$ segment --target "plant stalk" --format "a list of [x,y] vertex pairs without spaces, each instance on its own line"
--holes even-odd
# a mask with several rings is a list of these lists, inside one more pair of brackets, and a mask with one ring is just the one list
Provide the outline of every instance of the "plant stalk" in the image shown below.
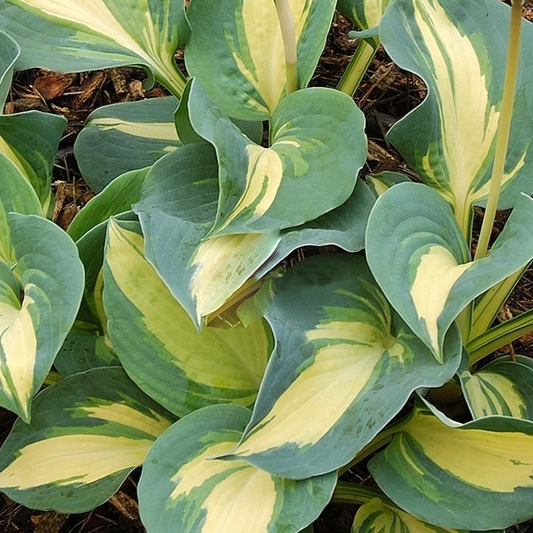
[[378,39],[371,39],[367,40],[361,39],[355,52],[349,64],[336,88],[352,97],[354,95],[361,81],[376,53],[379,43]]
[[297,51],[296,34],[293,16],[290,7],[289,0],[274,0],[280,24],[284,48],[287,82],[287,95],[297,90],[298,86],[297,61]]
[[503,177],[509,139],[518,69],[522,20],[522,8],[524,0],[512,0],[506,71],[500,117],[496,141],[496,149],[490,184],[488,199],[479,239],[475,255],[475,260],[486,256],[490,237],[494,223]]

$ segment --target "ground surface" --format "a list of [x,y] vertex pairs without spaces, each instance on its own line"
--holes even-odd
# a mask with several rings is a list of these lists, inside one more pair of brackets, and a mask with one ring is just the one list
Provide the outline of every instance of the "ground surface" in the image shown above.
[[[53,188],[56,199],[54,221],[66,228],[74,216],[93,195],[80,176],[72,152],[73,143],[88,114],[97,107],[111,103],[136,100],[165,95],[164,91],[157,87],[149,91],[142,90],[143,71],[122,67],[108,71],[79,74],[58,74],[35,70],[19,73],[15,77],[10,99],[4,112],[11,113],[32,109],[38,109],[67,116],[69,123],[56,160]],[[420,103],[425,95],[425,88],[422,82],[410,74],[400,71],[381,51],[371,67],[356,95],[356,101],[368,117],[369,155],[366,171],[400,170],[406,173],[410,171],[394,149],[385,140],[384,135],[392,123]],[[84,515],[69,515],[53,512],[31,511],[0,495],[0,533],[142,533],[144,529],[139,519],[135,493],[138,475],[134,474],[128,480],[120,492],[107,503]],[[356,42],[346,36],[351,27],[339,17],[333,27],[313,85],[335,87],[356,46]],[[315,525],[315,533],[349,533],[355,509],[345,505],[329,505]],[[533,307],[533,272],[528,272],[508,303],[508,313],[515,315]],[[5,438],[15,418],[12,414],[0,409],[0,443]],[[531,338],[525,337],[514,344],[515,352],[533,356],[533,343]],[[533,524],[524,524],[510,529],[509,533],[533,533]],[[362,471],[349,474],[363,480],[366,474]],[[526,8],[531,21],[533,8]],[[500,217],[500,229],[505,217],[503,213]]]

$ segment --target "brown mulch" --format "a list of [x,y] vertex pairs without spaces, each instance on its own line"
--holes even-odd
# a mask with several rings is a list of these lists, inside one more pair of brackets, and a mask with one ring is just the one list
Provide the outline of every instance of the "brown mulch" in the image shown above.
[[[65,229],[75,215],[94,195],[82,179],[73,155],[74,141],[89,113],[99,106],[166,95],[160,86],[146,91],[142,85],[145,75],[141,70],[132,68],[117,68],[104,71],[76,74],[60,74],[34,69],[16,74],[5,113],[15,113],[35,109],[63,115],[69,120],[55,163],[53,186],[56,201],[53,219]],[[365,172],[398,171],[413,175],[400,156],[385,138],[385,133],[393,122],[418,105],[426,94],[426,88],[418,78],[400,69],[380,50],[357,92],[355,99],[367,116],[369,141],[369,154]],[[0,532],[9,533],[140,533],[145,531],[139,519],[135,495],[138,476],[138,471],[130,477],[121,490],[108,502],[89,513],[74,515],[30,510],[9,500],[6,496],[0,494]],[[351,26],[339,16],[332,27],[327,46],[312,85],[335,87],[356,46],[356,41],[347,37]],[[349,533],[355,510],[352,505],[329,505],[315,525],[315,533]],[[508,310],[512,317],[533,307],[533,270],[528,272],[508,303]],[[16,416],[0,408],[0,443],[7,435]],[[526,337],[514,344],[516,352],[533,356],[533,339]],[[508,529],[509,533],[532,533],[533,527],[530,523]],[[529,7],[526,14],[533,20],[533,7]]]

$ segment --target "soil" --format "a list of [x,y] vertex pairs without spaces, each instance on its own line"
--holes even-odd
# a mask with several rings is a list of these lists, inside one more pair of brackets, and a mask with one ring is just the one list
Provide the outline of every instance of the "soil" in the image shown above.
[[[14,113],[35,109],[63,115],[68,119],[68,126],[62,139],[54,167],[53,189],[55,196],[54,221],[65,229],[75,215],[94,195],[82,178],[73,155],[74,141],[89,113],[101,105],[163,96],[167,94],[159,85],[149,90],[143,89],[144,72],[133,68],[116,68],[110,70],[76,74],[61,74],[34,69],[16,74],[5,113]],[[400,171],[416,178],[397,152],[385,139],[386,132],[393,123],[419,104],[426,95],[426,89],[422,81],[411,74],[400,70],[380,49],[355,96],[355,100],[367,117],[367,133],[369,137],[369,155],[364,173],[388,170]],[[0,494],[0,531],[7,533],[141,533],[145,531],[140,520],[136,500],[136,488],[139,472],[135,471],[117,494],[106,503],[88,513],[77,515],[68,515],[51,511],[37,511],[28,509]],[[327,46],[311,85],[335,87],[355,50],[357,42],[347,36],[352,27],[346,20],[338,15],[329,36]],[[327,507],[315,524],[315,533],[349,533],[356,507],[333,503]],[[529,270],[508,301],[505,311],[507,316],[515,316],[533,307],[533,270]],[[6,438],[16,417],[11,413],[0,408],[0,444]],[[514,352],[533,357],[533,336],[526,336],[513,343]],[[368,473],[363,469],[345,474],[352,480],[364,483],[368,481]],[[508,529],[507,533],[533,533],[533,521]],[[508,214],[500,213],[495,233],[499,232]],[[525,17],[533,22],[533,7],[525,7]],[[501,352],[509,353],[509,347]],[[181,62],[179,53],[176,61]]]

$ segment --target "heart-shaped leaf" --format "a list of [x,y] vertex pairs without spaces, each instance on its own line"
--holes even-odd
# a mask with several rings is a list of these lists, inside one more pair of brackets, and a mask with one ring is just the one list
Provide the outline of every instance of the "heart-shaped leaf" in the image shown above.
[[117,490],[133,469],[141,465],[148,450],[156,439],[175,420],[172,416],[138,389],[119,367],[96,369],[69,377],[43,391],[35,399],[31,426],[18,421],[0,451],[0,489],[14,500],[31,508],[58,510],[67,513],[78,513],[90,510],[104,502]]
[[433,190],[423,185],[411,183],[401,183],[391,188],[379,197],[369,219],[366,248],[369,265],[377,281],[392,305],[415,333],[433,352],[437,359],[442,360],[442,343],[447,330],[455,319],[472,300],[529,262],[533,257],[533,235],[529,229],[533,224],[533,200],[522,194],[504,229],[493,246],[489,255],[479,260],[471,261],[467,244],[448,204]]
[[209,458],[231,448],[238,441],[251,413],[243,407],[228,405],[207,407],[191,414],[177,422],[158,439],[148,454],[139,485],[139,498],[141,518],[149,533],[206,533],[215,531],[219,533],[283,533],[300,531],[316,519],[329,500],[336,483],[336,473],[300,481],[277,478],[243,461],[224,461]]
[[260,321],[246,329],[241,326],[230,329],[204,328],[200,334],[184,309],[175,299],[143,255],[143,238],[135,231],[112,219],[109,224],[104,269],[104,304],[108,322],[108,333],[114,349],[127,372],[140,388],[173,413],[182,416],[198,408],[216,403],[236,403],[249,406],[253,403],[272,347],[270,333],[265,323]]
[[[53,363],[54,359],[74,321],[79,307],[83,290],[83,269],[75,246],[69,236],[53,223],[34,215],[23,215],[11,213],[8,218],[17,263],[13,275],[5,265],[0,275],[3,282],[0,294],[0,404],[18,414],[25,422],[30,420],[32,398],[41,386]],[[20,301],[19,291],[24,294]],[[9,274],[10,280],[4,281]]]
[[[285,94],[287,81],[283,39],[275,3],[271,1],[235,0],[194,0],[187,12],[192,31],[192,35],[187,45],[185,58],[189,73],[197,78],[222,109],[232,117],[248,120],[266,119],[272,114]],[[325,44],[336,4],[335,0],[291,0],[289,4],[294,24],[294,37],[297,50],[297,66],[298,88],[306,87],[314,71]]]
[[453,331],[447,340],[445,363],[441,366],[392,310],[373,279],[363,258],[338,254],[328,256],[323,254],[297,265],[273,286],[274,300],[266,315],[274,330],[278,347],[270,362],[255,405],[252,419],[239,445],[230,455],[247,461],[278,476],[300,479],[331,471],[347,463],[382,430],[403,406],[413,391],[420,387],[437,387],[452,378],[459,364],[461,349],[458,331]]
[[187,103],[190,121],[196,133],[215,146],[219,165],[220,199],[213,235],[277,230],[299,225],[314,219],[339,206],[348,199],[353,191],[359,170],[366,160],[367,147],[362,113],[347,95],[333,89],[315,88],[298,91],[286,97],[274,112],[270,125],[271,146],[266,148],[254,143],[233,124],[207,95],[197,81],[193,80]]

